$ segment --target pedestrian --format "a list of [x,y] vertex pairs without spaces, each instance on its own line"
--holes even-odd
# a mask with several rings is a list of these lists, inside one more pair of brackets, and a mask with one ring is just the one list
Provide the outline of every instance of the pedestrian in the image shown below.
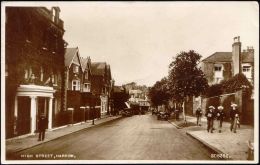
[[216,109],[212,106],[209,106],[209,108],[206,113],[205,115],[207,118],[207,131],[213,133],[213,126],[214,114],[213,110]]
[[218,126],[219,130],[219,133],[223,132],[222,131],[222,126],[223,120],[225,116],[225,114],[223,110],[224,109],[223,106],[218,106],[217,116],[216,114],[217,118],[218,122],[219,120],[219,128]]
[[237,104],[233,103],[232,102],[231,107],[232,107],[230,111],[230,119],[231,123],[230,128],[231,132],[234,131],[232,132],[236,133],[237,124],[239,120],[239,112],[237,108]]
[[201,121],[202,111],[200,107],[198,107],[196,111],[197,123],[197,127],[198,125],[201,126],[201,123],[200,125]]
[[44,141],[45,135],[45,131],[47,127],[48,122],[46,117],[45,117],[44,113],[42,113],[39,118],[38,120],[38,124],[39,136],[38,141]]

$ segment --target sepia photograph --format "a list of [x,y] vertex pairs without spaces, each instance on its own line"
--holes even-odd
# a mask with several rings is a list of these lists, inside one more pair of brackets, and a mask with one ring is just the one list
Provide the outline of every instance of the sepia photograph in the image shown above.
[[259,163],[259,52],[259,4],[255,1],[113,1],[66,1],[46,2],[1,1],[1,8],[1,164],[138,164],[181,164],[185,163],[192,164],[254,164]]

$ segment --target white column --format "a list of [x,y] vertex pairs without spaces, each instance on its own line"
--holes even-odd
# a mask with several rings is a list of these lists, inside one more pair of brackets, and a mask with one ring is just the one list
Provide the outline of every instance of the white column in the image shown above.
[[31,100],[31,134],[34,134],[36,129],[36,96],[30,96]]
[[52,107],[53,101],[53,97],[50,97],[49,100],[49,107],[48,120],[49,121],[48,124],[48,129],[51,130],[52,128],[52,110],[53,112]]
[[15,96],[14,109],[14,134],[17,134],[17,126],[18,112],[18,96]]

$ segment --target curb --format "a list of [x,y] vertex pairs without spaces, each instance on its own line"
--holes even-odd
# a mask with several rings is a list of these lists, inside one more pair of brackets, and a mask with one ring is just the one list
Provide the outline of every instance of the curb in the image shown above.
[[92,128],[98,126],[100,126],[108,122],[113,122],[111,121],[117,120],[122,118],[122,116],[118,116],[120,117],[112,119],[111,120],[100,123],[99,124],[91,125],[85,128],[80,129],[76,131],[70,132],[61,136],[51,139],[47,140],[44,141],[35,145],[29,147],[16,150],[8,153],[6,150],[6,157],[7,159],[7,155],[12,154],[16,154],[24,150],[32,148],[37,146],[51,141],[56,140],[63,137],[71,134],[74,133],[85,130],[86,129]]
[[182,129],[184,127],[181,127],[175,124],[175,123],[168,120],[166,120],[178,129]]
[[[193,135],[188,131],[187,130],[186,134],[191,137],[195,139],[201,143],[208,148],[212,150],[218,154],[227,154],[222,152],[222,151],[211,145],[205,141],[194,135]],[[228,159],[223,159],[226,160],[232,160],[232,158],[226,158]]]

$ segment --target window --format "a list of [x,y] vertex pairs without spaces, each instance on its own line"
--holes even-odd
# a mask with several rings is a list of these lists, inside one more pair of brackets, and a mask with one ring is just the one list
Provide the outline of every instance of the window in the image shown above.
[[79,91],[80,89],[80,81],[78,80],[73,80],[72,83],[72,90],[75,91]]
[[83,93],[84,92],[90,92],[90,83],[84,83]]
[[243,72],[250,72],[251,70],[251,66],[243,66]]
[[40,81],[43,81],[43,67],[41,67],[40,70]]
[[57,74],[52,74],[52,81],[53,85],[57,85]]
[[79,71],[79,66],[75,65],[73,67],[73,73],[78,73]]
[[221,71],[222,69],[222,67],[220,66],[215,66],[215,71]]
[[24,74],[25,72],[24,76],[24,79],[29,79],[31,77],[32,73],[32,68],[31,67],[27,69],[25,69]]
[[250,82],[252,82],[251,78],[252,80],[252,68],[251,70],[252,66],[249,64],[242,64],[242,72]]
[[220,64],[215,64],[214,69],[215,73],[214,71],[214,77],[215,83],[219,83],[224,79],[223,74],[223,66]]
[[88,71],[86,71],[85,74],[85,78],[87,81],[88,77]]

